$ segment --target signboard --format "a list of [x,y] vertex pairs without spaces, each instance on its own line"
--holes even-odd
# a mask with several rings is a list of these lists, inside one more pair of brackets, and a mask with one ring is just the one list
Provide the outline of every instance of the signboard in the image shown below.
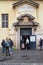
[[30,36],[30,42],[35,42],[36,40],[35,36]]
[[30,48],[32,49],[36,49],[36,35],[31,35],[30,38]]

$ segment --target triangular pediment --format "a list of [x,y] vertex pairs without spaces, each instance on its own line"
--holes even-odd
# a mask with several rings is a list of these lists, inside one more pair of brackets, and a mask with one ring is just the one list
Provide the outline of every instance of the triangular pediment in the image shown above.
[[31,4],[37,8],[39,7],[39,4],[31,0],[20,0],[12,5],[14,6],[12,7],[15,7],[24,3],[30,3]]

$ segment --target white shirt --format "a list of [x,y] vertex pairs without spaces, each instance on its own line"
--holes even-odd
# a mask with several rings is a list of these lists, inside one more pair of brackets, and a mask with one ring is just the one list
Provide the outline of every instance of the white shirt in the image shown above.
[[29,39],[27,38],[26,40],[26,44],[29,44]]

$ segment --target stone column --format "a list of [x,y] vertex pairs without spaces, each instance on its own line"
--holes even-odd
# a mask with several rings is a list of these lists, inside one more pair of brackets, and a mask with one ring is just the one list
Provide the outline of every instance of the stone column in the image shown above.
[[34,35],[35,34],[34,29],[32,26],[32,35]]
[[18,28],[20,27],[16,28],[16,49],[20,49],[20,28]]
[[16,32],[16,50],[17,48],[17,30]]
[[17,27],[15,28],[16,34],[16,49],[17,49],[18,37],[17,38],[18,34],[18,28]]
[[20,28],[18,28],[17,39],[17,49],[20,49]]

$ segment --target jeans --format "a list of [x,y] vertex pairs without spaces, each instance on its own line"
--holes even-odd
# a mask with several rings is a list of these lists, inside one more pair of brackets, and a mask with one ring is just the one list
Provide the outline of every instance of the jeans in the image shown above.
[[9,47],[6,47],[6,56],[10,56]]
[[12,47],[11,48],[10,46],[9,51],[12,52]]
[[42,50],[42,46],[40,46],[40,50]]
[[3,46],[2,48],[2,53],[6,52],[5,51],[5,48]]

